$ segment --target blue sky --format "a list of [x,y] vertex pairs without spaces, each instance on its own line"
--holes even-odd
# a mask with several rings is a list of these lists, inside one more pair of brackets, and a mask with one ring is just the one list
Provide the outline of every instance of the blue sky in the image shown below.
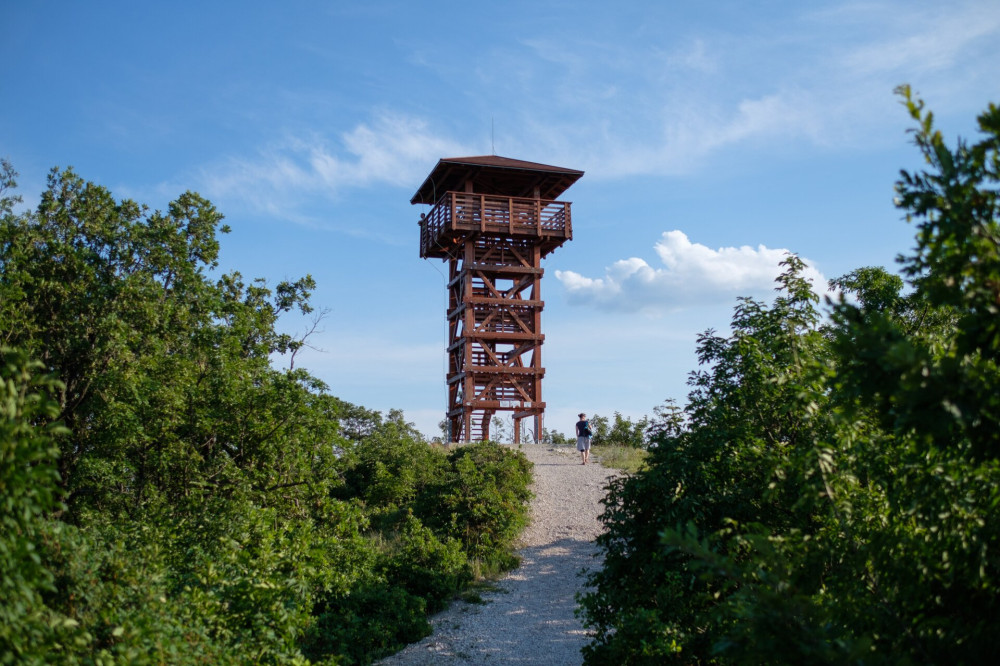
[[[769,298],[781,255],[792,250],[810,265],[817,285],[867,264],[895,268],[894,257],[912,246],[913,230],[891,204],[898,171],[922,166],[906,132],[912,124],[892,90],[907,82],[925,99],[948,138],[974,135],[974,117],[991,101],[1000,103],[1000,2],[978,1],[765,2],[390,2],[63,2],[0,2],[0,151],[20,173],[21,195],[35,204],[51,166],[68,167],[124,196],[161,208],[186,189],[199,192],[214,201],[234,231],[222,239],[222,268],[275,282],[311,273],[318,283],[312,302],[330,312],[311,341],[318,349],[296,359],[344,399],[382,411],[398,407],[430,437],[444,413],[444,263],[419,259],[416,222],[424,208],[408,201],[439,158],[494,154],[586,171],[562,198],[573,202],[575,238],[546,259],[543,286],[546,426],[570,433],[577,412],[642,416],[669,397],[684,401],[698,333],[710,327],[725,332],[737,295]],[[306,330],[310,321],[290,318],[282,323],[291,332]]]

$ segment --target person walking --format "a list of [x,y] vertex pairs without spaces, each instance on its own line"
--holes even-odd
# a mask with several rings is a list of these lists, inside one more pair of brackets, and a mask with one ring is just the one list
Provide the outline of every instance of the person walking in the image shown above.
[[577,448],[581,455],[582,465],[586,465],[589,460],[589,456],[591,445],[592,432],[585,413],[579,413],[579,420],[576,424]]

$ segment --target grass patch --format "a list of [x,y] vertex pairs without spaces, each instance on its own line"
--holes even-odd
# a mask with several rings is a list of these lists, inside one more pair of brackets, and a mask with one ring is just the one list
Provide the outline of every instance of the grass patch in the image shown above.
[[480,584],[474,584],[462,591],[457,598],[466,603],[471,604],[485,604],[488,602],[481,595],[494,592],[499,588],[492,584],[478,583]]
[[496,583],[497,578],[490,577],[476,580],[470,583],[456,595],[456,598],[468,604],[485,604],[489,602],[483,598],[482,594],[504,592]]
[[595,447],[591,450],[591,455],[597,457],[604,467],[618,469],[628,473],[634,473],[644,466],[648,453],[645,449],[610,445]]
[[476,558],[469,561],[474,581],[496,581],[508,572],[520,566],[521,560],[520,556],[511,550],[507,552],[498,554],[489,561]]

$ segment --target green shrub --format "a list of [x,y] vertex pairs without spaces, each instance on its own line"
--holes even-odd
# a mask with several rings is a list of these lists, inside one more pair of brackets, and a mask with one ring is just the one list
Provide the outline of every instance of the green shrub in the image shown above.
[[928,112],[903,89],[904,102],[918,125],[913,135],[931,171],[900,176],[898,205],[919,222],[915,251],[900,259],[913,291],[902,294],[903,282],[879,268],[863,268],[832,281],[856,301],[838,300],[828,322],[821,324],[797,257],[789,257],[773,305],[740,298],[727,338],[707,332],[698,339],[702,369],[691,375],[692,391],[683,417],[658,435],[646,469],[612,483],[602,517],[609,530],[598,538],[605,565],[589,579],[594,588],[581,598],[584,617],[596,636],[584,651],[586,664],[977,664],[995,661],[1000,608],[1000,380],[1000,109],[992,104],[978,120],[984,139],[948,149]]
[[392,528],[393,521],[399,518],[399,509],[412,503],[425,488],[438,482],[447,472],[448,462],[442,451],[414,438],[391,422],[378,425],[373,432],[348,448],[340,464],[344,485],[335,491],[337,497],[359,499],[365,503],[369,514],[380,527]]
[[530,498],[531,464],[521,452],[492,442],[485,442],[461,447],[449,454],[450,472],[418,498],[414,511],[421,520],[437,532],[461,540],[470,558],[477,560],[489,570],[509,568],[518,561],[509,552],[515,540],[527,524]]
[[[280,283],[274,289],[234,272],[216,276],[222,216],[207,199],[185,192],[162,212],[122,199],[68,171],[53,170],[40,203],[32,212],[13,213],[13,171],[4,160],[0,174],[0,337],[26,353],[3,352],[0,427],[0,663],[302,663],[304,651],[327,662],[365,662],[427,633],[426,612],[440,608],[470,580],[480,560],[508,567],[510,545],[525,521],[530,474],[522,455],[480,446],[452,455],[428,446],[399,410],[383,415],[339,400],[303,369],[278,370],[272,361],[304,344],[274,328],[281,315],[294,309],[308,314],[312,278]],[[38,375],[41,366],[58,374],[58,381]]]
[[364,523],[356,507],[331,506],[331,524],[319,527],[308,521],[282,521],[273,510],[215,500],[188,515],[163,514],[147,522],[92,523],[85,531],[67,527],[68,536],[60,546],[44,554],[56,574],[54,589],[45,596],[48,604],[66,616],[77,629],[76,641],[63,647],[59,661],[66,663],[84,662],[102,655],[129,663],[291,663],[301,658],[299,642],[312,625],[315,600],[330,594],[346,594],[373,570],[376,554],[359,532]]
[[426,605],[424,600],[400,588],[390,586],[383,582],[375,581],[358,586],[347,595],[330,595],[317,606],[318,614],[315,623],[309,630],[303,641],[303,651],[311,660],[331,660],[335,663],[356,664],[368,664],[430,634],[431,628],[426,616]]
[[62,612],[74,629],[73,636],[59,643],[59,663],[84,664],[96,661],[146,664],[241,663],[237,652],[213,630],[217,608],[200,602],[188,591],[175,591],[165,557],[171,546],[170,530],[136,523],[112,526],[95,525],[84,530],[66,525],[64,541],[50,548],[45,557],[57,574],[57,585],[45,599],[51,607]]
[[447,538],[443,541],[439,540],[429,528],[425,527],[412,515],[406,520],[394,539],[390,542],[386,558],[380,568],[390,585],[401,588],[426,601],[428,612],[433,613],[444,609],[450,599],[473,579],[467,557],[459,540]]

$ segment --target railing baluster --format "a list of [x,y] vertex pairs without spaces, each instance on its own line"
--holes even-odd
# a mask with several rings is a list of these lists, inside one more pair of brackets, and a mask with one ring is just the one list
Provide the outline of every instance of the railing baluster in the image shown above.
[[572,238],[572,229],[570,221],[570,203],[529,198],[503,197],[492,197],[484,194],[464,193],[451,191],[444,194],[427,216],[421,228],[421,248],[424,255],[447,250],[445,239],[450,233],[474,230],[486,233]]

